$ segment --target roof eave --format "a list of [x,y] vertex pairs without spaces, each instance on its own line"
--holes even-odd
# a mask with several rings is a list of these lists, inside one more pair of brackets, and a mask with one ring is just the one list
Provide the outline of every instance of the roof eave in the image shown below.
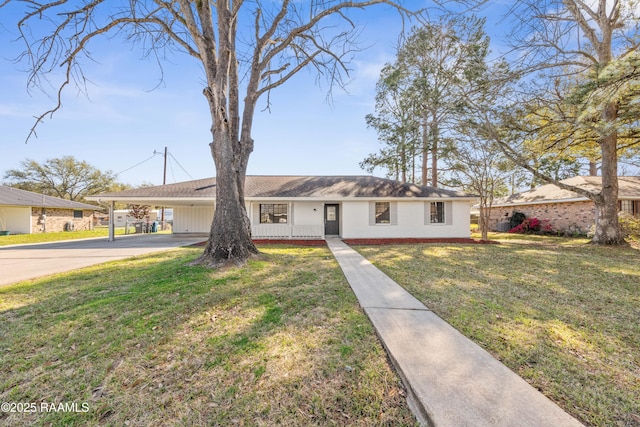
[[505,207],[526,205],[547,204],[559,203],[582,202],[589,201],[591,200],[583,196],[578,198],[560,199],[548,199],[533,201],[522,201],[506,203],[496,203],[492,204],[492,207]]
[[135,204],[150,204],[159,205],[175,203],[187,204],[191,204],[195,202],[204,202],[211,203],[215,201],[214,197],[152,197],[130,196],[114,196],[116,195],[104,196],[99,195],[97,196],[90,196],[85,198],[88,200],[92,200],[101,203],[109,202]]

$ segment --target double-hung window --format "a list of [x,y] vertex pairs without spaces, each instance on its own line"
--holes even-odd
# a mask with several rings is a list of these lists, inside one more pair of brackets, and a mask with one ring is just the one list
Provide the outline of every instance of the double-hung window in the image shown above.
[[260,204],[260,224],[286,224],[288,221],[288,204]]
[[375,202],[375,224],[391,224],[390,206],[390,202]]
[[369,204],[369,226],[376,226],[380,225],[385,226],[389,225],[392,226],[398,225],[397,202],[379,202],[371,201]]
[[445,224],[445,202],[430,202],[430,223],[435,224]]

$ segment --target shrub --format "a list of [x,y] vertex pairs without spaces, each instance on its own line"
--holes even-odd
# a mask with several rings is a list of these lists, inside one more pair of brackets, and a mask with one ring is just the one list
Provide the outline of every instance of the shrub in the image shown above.
[[540,220],[537,218],[525,218],[521,224],[517,225],[509,230],[510,233],[517,233],[548,234],[553,234],[554,232],[549,220]]
[[511,230],[512,229],[520,225],[525,221],[526,217],[524,213],[520,212],[514,211],[509,220]]
[[619,224],[623,233],[624,233],[625,237],[635,240],[640,240],[640,217],[628,214],[629,213],[620,212],[618,215]]
[[587,237],[588,232],[583,231],[581,227],[578,225],[574,223],[574,224],[569,225],[566,229],[558,231],[558,235],[560,236],[567,237]]

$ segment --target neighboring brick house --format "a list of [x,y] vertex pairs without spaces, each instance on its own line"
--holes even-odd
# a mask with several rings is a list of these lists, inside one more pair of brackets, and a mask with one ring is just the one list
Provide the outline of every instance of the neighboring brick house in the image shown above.
[[46,232],[55,232],[75,230],[85,230],[93,228],[93,216],[94,212],[101,209],[100,207],[36,193],[0,185],[0,231],[7,231],[13,234],[26,234]]
[[[505,231],[506,225],[514,211],[525,213],[527,218],[536,218],[549,221],[554,230],[581,233],[587,233],[595,222],[595,207],[593,202],[589,199],[576,193],[561,189],[551,183],[537,188],[494,201],[491,215],[490,230],[497,231]],[[640,215],[640,177],[619,177],[619,209],[632,215]],[[598,191],[601,186],[601,177],[595,176],[579,176],[562,181],[567,184],[591,190]]]

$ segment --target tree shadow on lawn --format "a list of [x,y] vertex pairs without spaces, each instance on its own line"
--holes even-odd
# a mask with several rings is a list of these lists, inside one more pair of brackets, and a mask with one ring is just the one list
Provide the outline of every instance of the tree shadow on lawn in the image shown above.
[[358,249],[427,306],[467,336],[488,350],[496,357],[587,425],[637,425],[640,419],[640,273],[637,269],[639,258],[637,250],[629,248],[601,248],[590,245],[565,246],[509,243],[500,245],[475,246],[453,245],[424,245],[387,247],[383,250],[362,247]]
[[[279,248],[241,269],[213,271],[185,265],[199,254],[200,250],[181,250],[141,257],[1,290],[0,333],[0,365],[7,374],[0,379],[0,398],[10,402],[88,402],[89,412],[72,413],[3,414],[1,420],[12,425],[78,425],[97,424],[130,425],[279,424],[285,425],[362,423],[384,425],[414,425],[416,421],[406,405],[400,383],[388,364],[379,344],[372,345],[372,329],[326,248],[288,250]],[[27,304],[16,300],[28,296]]]

